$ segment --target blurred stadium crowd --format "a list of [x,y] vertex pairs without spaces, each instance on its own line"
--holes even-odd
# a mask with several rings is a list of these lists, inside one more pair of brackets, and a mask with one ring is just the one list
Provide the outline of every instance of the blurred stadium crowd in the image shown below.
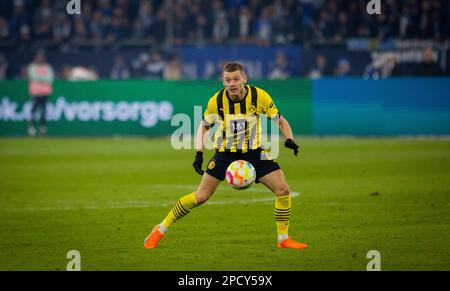
[[[409,0],[391,0],[383,1],[383,13],[374,18],[366,13],[366,2],[358,0],[273,0],[269,1],[255,0],[176,0],[172,1],[154,0],[83,0],[81,17],[71,18],[66,12],[66,1],[38,0],[0,0],[0,41],[12,40],[19,44],[42,41],[51,41],[55,46],[69,43],[82,44],[88,42],[113,43],[126,40],[151,40],[161,43],[166,42],[169,18],[173,16],[173,44],[208,42],[254,42],[263,44],[278,43],[293,43],[311,40],[342,40],[349,37],[405,38],[445,39],[450,37],[450,9],[446,0],[431,0],[427,1]],[[172,9],[167,9],[168,2],[173,4]]]
[[[446,43],[450,38],[450,6],[448,0],[390,0],[382,1],[382,13],[378,15],[368,15],[366,11],[366,1],[352,0],[163,0],[82,0],[82,10],[80,16],[71,16],[66,13],[67,1],[45,0],[0,0],[0,68],[7,63],[6,57],[1,54],[1,49],[12,49],[17,50],[42,47],[63,52],[69,52],[85,48],[97,49],[106,47],[120,52],[124,47],[143,46],[164,48],[131,61],[119,55],[114,58],[114,63],[107,77],[116,78],[138,77],[154,73],[161,78],[172,73],[164,73],[165,66],[180,67],[180,58],[171,54],[161,53],[165,48],[194,44],[249,44],[267,47],[273,45],[299,44],[305,46],[323,43],[329,45],[342,43],[353,38],[368,38],[383,41],[391,39],[423,39]],[[334,64],[328,75],[339,74],[339,70],[351,66],[348,59],[342,58]],[[143,73],[133,69],[133,63],[141,62],[154,62],[145,66],[151,69]],[[317,56],[314,66],[320,66],[326,56]],[[63,77],[69,66],[65,64],[59,75]],[[307,70],[307,75],[316,76],[312,67]],[[273,61],[282,63],[287,61],[281,56]],[[371,69],[369,63],[365,72]]]

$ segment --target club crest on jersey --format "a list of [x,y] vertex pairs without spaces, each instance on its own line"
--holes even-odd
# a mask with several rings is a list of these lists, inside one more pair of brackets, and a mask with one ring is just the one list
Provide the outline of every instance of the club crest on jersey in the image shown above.
[[209,168],[210,170],[214,168],[215,168],[216,165],[214,161],[211,161],[208,166],[208,170]]
[[256,107],[253,105],[249,105],[248,109],[249,113],[256,113]]

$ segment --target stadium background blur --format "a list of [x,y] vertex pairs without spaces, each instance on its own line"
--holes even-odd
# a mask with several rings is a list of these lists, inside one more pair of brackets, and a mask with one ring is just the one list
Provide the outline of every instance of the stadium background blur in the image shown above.
[[[449,64],[450,10],[448,1],[442,0],[419,1],[413,0],[383,1],[381,15],[368,15],[366,11],[366,1],[343,1],[275,0],[271,1],[251,0],[175,0],[171,1],[153,0],[83,0],[81,15],[67,15],[65,1],[37,0],[1,0],[0,5],[0,79],[24,79],[26,75],[26,66],[32,59],[34,51],[41,48],[46,49],[49,61],[55,68],[58,79],[69,79],[71,67],[84,66],[97,73],[98,77],[104,79],[152,79],[187,80],[216,78],[224,61],[238,56],[248,66],[253,79],[284,79],[294,77],[319,78],[325,76],[364,76],[368,78],[386,78],[392,76],[450,75]],[[202,48],[201,54],[196,53],[196,48]]]

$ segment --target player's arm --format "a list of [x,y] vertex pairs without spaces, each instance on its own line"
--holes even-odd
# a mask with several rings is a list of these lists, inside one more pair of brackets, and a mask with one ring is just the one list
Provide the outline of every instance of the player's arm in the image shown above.
[[196,152],[195,159],[193,165],[194,169],[198,174],[202,175],[205,173],[202,169],[203,160],[204,138],[206,134],[207,134],[214,123],[214,107],[211,99],[208,103],[207,108],[203,116],[202,122],[200,124],[196,134],[196,141],[195,146]]
[[280,131],[285,140],[292,139],[290,140],[294,140],[293,133],[291,127],[289,123],[283,116],[279,116],[279,118],[275,121],[278,125],[280,129]]
[[196,142],[195,146],[196,152],[203,152],[204,146],[204,138],[206,134],[208,134],[210,127],[205,126],[204,123],[205,122],[201,122],[197,131],[196,138]]
[[201,122],[199,127],[197,131],[195,149],[196,147],[196,154],[193,166],[195,170],[198,174],[203,175],[204,171],[202,170],[203,158],[203,151],[204,147],[203,142],[205,134],[207,134],[209,130],[209,127],[205,126],[203,121]]
[[285,140],[284,146],[288,148],[293,150],[295,155],[297,156],[299,147],[294,141],[294,137],[293,134],[292,129],[289,123],[279,112],[272,99],[268,93],[264,92],[262,96],[263,105],[266,113],[271,120],[277,123],[283,136]]
[[285,147],[289,148],[293,150],[295,155],[297,156],[299,146],[294,142],[294,138],[293,133],[291,127],[289,123],[283,116],[279,116],[279,118],[274,122],[278,123],[278,125],[283,136],[285,140],[285,144],[284,142]]

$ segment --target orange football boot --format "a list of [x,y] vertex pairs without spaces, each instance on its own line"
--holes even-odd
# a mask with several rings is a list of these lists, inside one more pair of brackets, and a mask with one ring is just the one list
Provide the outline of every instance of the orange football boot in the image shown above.
[[292,239],[289,236],[288,238],[281,242],[282,243],[278,242],[277,245],[278,248],[283,248],[300,249],[304,249],[308,248],[308,245],[304,243],[297,242]]
[[151,233],[146,238],[144,241],[144,248],[149,249],[155,248],[156,247],[158,243],[164,235],[159,229],[159,225],[156,225],[153,229]]

